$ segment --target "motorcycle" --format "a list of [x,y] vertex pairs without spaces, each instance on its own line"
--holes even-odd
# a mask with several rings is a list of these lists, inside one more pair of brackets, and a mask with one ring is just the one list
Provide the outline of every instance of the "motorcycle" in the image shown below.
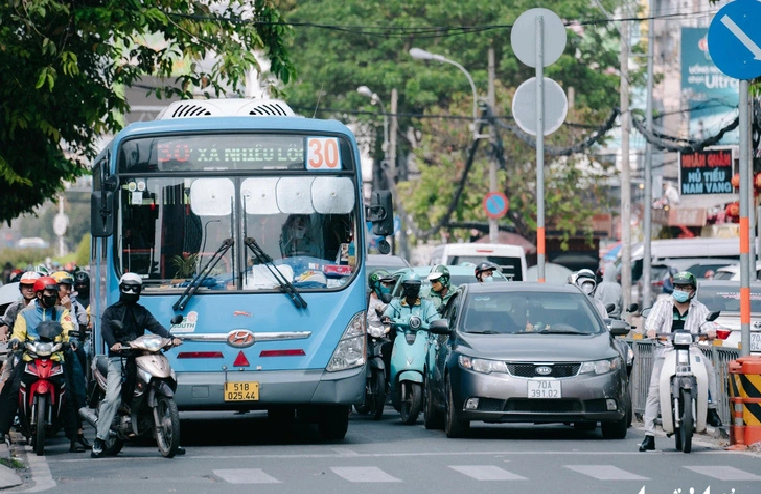
[[367,377],[365,399],[364,404],[360,406],[355,406],[356,411],[363,415],[371,413],[374,420],[378,420],[382,417],[386,401],[386,372],[385,365],[382,354],[382,347],[389,341],[387,337],[387,329],[383,327],[369,327],[367,335]]
[[67,399],[65,386],[63,383],[64,369],[62,361],[51,360],[53,354],[68,348],[68,342],[55,342],[54,339],[64,331],[59,322],[48,322],[38,325],[39,340],[20,342],[18,348],[34,359],[28,362],[20,359],[16,365],[25,365],[24,374],[33,376],[34,380],[29,384],[22,379],[19,388],[19,420],[22,434],[31,442],[32,449],[39,456],[44,456],[46,438],[47,434],[58,430],[63,425],[63,403]]
[[405,318],[392,320],[392,328],[397,332],[392,351],[390,370],[390,391],[394,408],[400,412],[402,422],[407,425],[415,424],[423,404],[424,363],[426,356],[427,339],[429,326],[416,316],[406,316]]
[[[693,433],[705,432],[707,425],[708,401],[708,377],[706,368],[701,359],[705,358],[700,350],[693,345],[694,341],[708,339],[705,333],[694,334],[685,330],[675,330],[670,333],[656,333],[656,339],[660,341],[671,341],[674,349],[666,354],[660,376],[660,395],[662,426],[668,437],[674,434],[676,450],[691,453]],[[714,321],[721,314],[713,311],[703,324]],[[719,337],[724,336],[720,332]]]
[[[155,335],[144,335],[130,342],[125,350],[120,351],[123,356],[135,358],[137,369],[135,387],[131,404],[122,404],[114,418],[108,439],[105,443],[103,451],[106,455],[115,455],[119,453],[125,441],[139,437],[152,437],[156,440],[160,454],[167,458],[175,457],[180,447],[180,419],[178,409],[174,396],[177,386],[176,375],[162,351],[172,347],[172,340]],[[92,361],[92,373],[94,381],[89,402],[91,407],[80,409],[80,416],[95,428],[102,401],[106,395],[108,360],[107,355],[99,355]],[[170,321],[176,325],[182,321],[182,316],[177,316]]]

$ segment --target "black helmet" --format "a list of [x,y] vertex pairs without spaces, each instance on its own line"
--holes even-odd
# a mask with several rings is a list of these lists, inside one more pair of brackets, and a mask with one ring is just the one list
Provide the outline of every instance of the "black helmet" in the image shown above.
[[696,278],[693,274],[687,271],[681,271],[673,275],[672,284],[675,285],[691,285],[693,289],[697,288]]
[[416,299],[418,298],[421,286],[421,280],[415,273],[411,273],[409,277],[402,281],[402,291],[405,297],[411,299]]
[[483,261],[476,266],[475,274],[478,280],[481,281],[481,273],[492,270],[493,271],[498,271],[498,266],[491,262],[487,261]]

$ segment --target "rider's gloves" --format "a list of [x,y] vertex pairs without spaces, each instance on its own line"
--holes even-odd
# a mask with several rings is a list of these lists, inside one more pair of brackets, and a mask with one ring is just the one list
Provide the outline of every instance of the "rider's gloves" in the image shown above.
[[21,340],[15,339],[11,339],[8,343],[7,347],[11,350],[15,350],[19,347],[20,341]]

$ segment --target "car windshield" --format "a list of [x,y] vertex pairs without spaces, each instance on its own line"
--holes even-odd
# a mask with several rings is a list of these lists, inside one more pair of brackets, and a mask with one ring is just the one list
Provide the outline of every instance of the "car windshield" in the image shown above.
[[727,271],[720,270],[718,271],[717,271],[713,279],[721,281],[722,280],[732,280],[734,276],[734,272],[732,271],[727,270]]
[[[714,286],[708,286],[701,284],[698,289],[697,295],[697,299],[706,305],[710,311],[720,311],[730,313],[739,313],[740,309],[740,303],[739,282],[735,286],[720,285]],[[761,286],[751,287],[750,299],[751,303],[751,312],[761,312]]]
[[469,333],[530,333],[599,334],[606,330],[585,295],[578,293],[550,292],[494,292],[492,293],[471,293],[466,300],[462,320],[462,331]]
[[[523,281],[522,274],[522,261],[520,257],[497,256],[490,256],[484,255],[478,256],[459,255],[455,256],[450,256],[447,263],[453,265],[459,265],[463,263],[472,263],[474,266],[483,261],[488,261],[497,264],[504,275],[508,280],[515,281]],[[475,282],[475,279],[471,282]]]

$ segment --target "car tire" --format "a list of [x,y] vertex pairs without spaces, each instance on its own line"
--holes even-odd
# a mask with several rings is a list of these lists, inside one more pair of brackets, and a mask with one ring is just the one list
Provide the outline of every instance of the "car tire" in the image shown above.
[[424,419],[424,425],[426,429],[444,429],[445,416],[436,410],[433,400],[433,394],[430,381],[427,381],[425,385]]
[[453,392],[449,376],[447,376],[446,383],[447,396],[446,403],[446,409],[444,429],[447,437],[454,438],[463,437],[469,429],[471,421],[460,419],[454,405]]
[[628,410],[621,419],[613,421],[601,421],[601,429],[603,438],[608,439],[623,439],[627,436],[628,422]]

